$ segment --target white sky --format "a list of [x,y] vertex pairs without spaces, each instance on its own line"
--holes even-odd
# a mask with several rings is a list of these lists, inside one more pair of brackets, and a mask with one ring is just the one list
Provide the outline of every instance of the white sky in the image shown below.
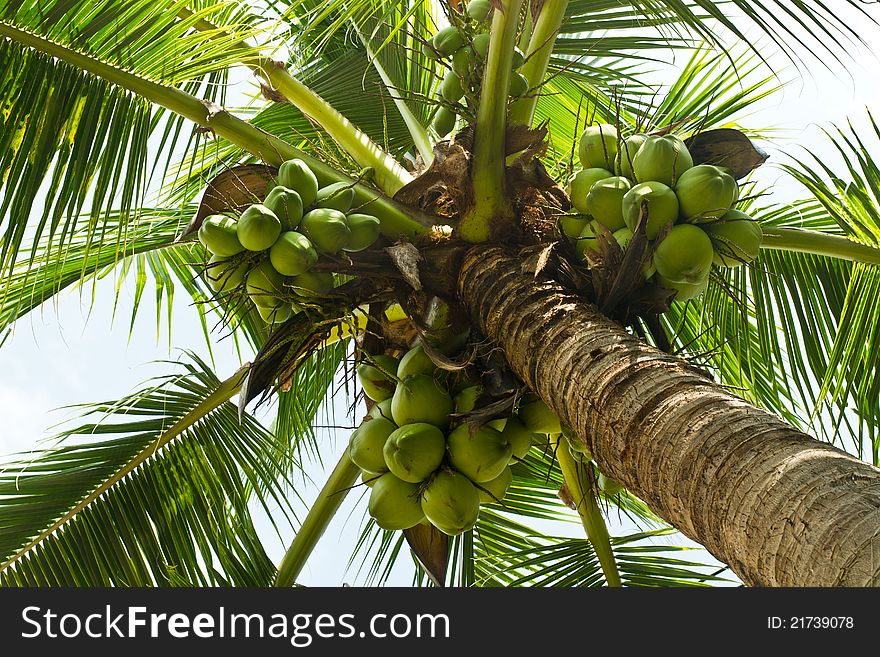
[[[177,349],[188,348],[208,358],[200,325],[181,293],[176,300],[173,318],[173,346],[170,350],[166,333],[157,340],[155,316],[149,290],[129,341],[128,330],[131,296],[123,294],[115,322],[111,322],[111,309],[106,302],[97,303],[88,317],[88,294],[81,300],[78,292],[62,294],[56,309],[50,306],[20,322],[11,338],[0,350],[0,419],[0,456],[27,449],[51,434],[49,427],[70,415],[52,410],[64,405],[114,399],[131,391],[148,378],[166,371],[150,362],[177,356]],[[821,135],[821,128],[850,119],[858,126],[865,126],[865,107],[880,113],[880,65],[872,54],[854,49],[845,65],[847,77],[840,75],[841,66],[825,57],[834,73],[809,60],[809,78],[798,77],[792,69],[781,74],[792,81],[788,88],[761,104],[755,115],[741,119],[745,126],[772,126],[780,128],[779,139],[769,150],[773,159],[760,172],[763,180],[776,183],[779,202],[802,196],[800,190],[773,168],[773,162],[797,145],[809,145],[816,153],[836,160]],[[316,550],[300,581],[305,584],[330,586],[359,581],[343,572],[359,526],[364,503],[357,505],[359,494],[353,493]],[[214,345],[217,374],[222,377],[238,368],[239,358],[227,341]],[[347,432],[323,433],[330,446],[324,460],[330,469],[348,441]],[[858,23],[869,44],[878,42],[880,29],[862,20]],[[267,544],[274,559],[280,559],[284,548],[267,527]],[[404,565],[396,571],[391,583],[408,585],[412,571],[404,559]],[[97,298],[113,298],[112,280],[99,283]],[[324,481],[320,467],[310,472],[319,485]],[[564,533],[579,536],[579,526],[567,528]],[[307,498],[314,497],[316,487],[303,489]],[[340,400],[340,415],[348,404]],[[776,58],[776,66],[783,66],[785,60]]]

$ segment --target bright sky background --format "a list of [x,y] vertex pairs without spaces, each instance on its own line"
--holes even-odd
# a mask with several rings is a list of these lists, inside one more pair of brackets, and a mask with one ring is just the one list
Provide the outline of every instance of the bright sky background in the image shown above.
[[[144,305],[129,337],[128,328],[132,296],[130,284],[122,295],[114,321],[112,306],[102,300],[89,309],[90,294],[64,293],[55,307],[48,306],[19,322],[13,335],[0,350],[0,456],[31,448],[52,433],[50,427],[71,414],[52,410],[70,404],[115,399],[129,392],[150,377],[168,371],[151,361],[178,357],[179,349],[192,349],[207,359],[207,351],[198,320],[181,293],[175,301],[171,347],[164,326],[157,340],[155,313],[146,291]],[[759,172],[764,182],[776,184],[775,197],[780,203],[803,195],[773,167],[800,146],[808,145],[813,151],[833,163],[837,161],[820,129],[852,120],[856,126],[865,126],[866,108],[880,112],[880,65],[872,54],[853,47],[850,60],[841,65],[824,56],[831,72],[813,60],[806,61],[810,77],[802,77],[781,58],[772,60],[782,79],[791,81],[785,90],[761,103],[753,115],[741,118],[744,126],[772,126],[779,129],[777,141],[767,147],[772,159]],[[365,502],[355,490],[331,526],[300,579],[302,584],[331,586],[362,581],[344,570],[365,508]],[[216,371],[222,379],[239,367],[239,357],[227,340],[214,345]],[[348,432],[322,432],[321,439],[327,442],[325,464],[331,469],[347,443]],[[264,521],[270,555],[278,562],[285,548]],[[324,478],[322,467],[316,465],[310,472],[318,486],[303,484],[302,495],[311,500]],[[861,19],[857,24],[869,44],[880,41],[880,29]],[[391,583],[409,585],[412,569],[406,563],[393,575]],[[114,282],[108,279],[97,286],[97,299],[112,299]],[[349,403],[340,397],[336,402],[339,424]],[[563,532],[580,537],[580,527],[574,524]],[[670,542],[683,542],[677,536]]]

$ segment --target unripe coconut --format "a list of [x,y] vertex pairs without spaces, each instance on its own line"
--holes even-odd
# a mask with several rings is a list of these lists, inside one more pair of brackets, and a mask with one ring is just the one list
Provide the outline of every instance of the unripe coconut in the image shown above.
[[614,177],[612,173],[608,170],[603,168],[589,168],[578,171],[572,178],[570,182],[568,191],[571,202],[577,211],[583,214],[589,214],[586,202],[587,196],[593,185],[600,181]]
[[435,51],[444,57],[452,56],[457,51],[465,44],[464,38],[460,30],[454,26],[447,26],[436,33],[431,41]]
[[653,240],[666,225],[675,223],[679,215],[679,202],[675,192],[665,184],[653,181],[636,184],[623,198],[623,213],[626,227],[635,232],[642,210],[642,202],[647,202],[647,216],[646,235],[649,240]]
[[703,294],[707,290],[709,279],[708,273],[704,279],[695,283],[687,283],[671,281],[663,277],[658,275],[657,282],[661,286],[675,291],[674,300],[681,301],[685,301],[696,298]]
[[597,484],[601,491],[607,496],[616,496],[624,490],[624,486],[617,481],[601,473],[600,473],[597,479]]
[[389,470],[385,462],[383,450],[388,437],[397,429],[396,425],[388,420],[380,418],[367,420],[351,434],[348,450],[351,461],[364,471],[376,474],[381,474]]
[[422,374],[405,378],[398,383],[392,398],[392,418],[398,426],[409,424],[425,422],[444,429],[449,424],[449,415],[454,411],[452,398],[444,387],[435,381],[434,376]]
[[753,261],[759,256],[763,235],[761,225],[742,212],[735,210],[730,210],[721,221],[702,225],[713,244],[714,252],[714,263],[719,266],[734,268]]
[[692,224],[680,224],[673,227],[669,233],[655,248],[653,259],[658,274],[668,280],[681,283],[699,283],[707,277],[713,261],[712,243],[707,234],[700,228]]
[[473,50],[478,56],[480,59],[484,60],[487,58],[491,39],[490,34],[486,33],[482,33],[474,36],[471,46]]
[[631,182],[625,177],[611,177],[597,182],[592,186],[586,197],[586,207],[590,215],[597,221],[612,231],[626,226],[623,211],[623,199],[632,186]]
[[454,413],[461,414],[469,413],[474,410],[477,401],[484,391],[483,386],[477,385],[466,388],[458,393],[454,398]]
[[263,204],[254,204],[249,207],[241,214],[238,224],[238,239],[246,249],[257,252],[270,248],[277,240],[281,233],[281,223],[277,216]]
[[368,415],[371,418],[383,418],[392,421],[391,404],[391,397],[378,402],[373,406]]
[[271,246],[269,256],[272,266],[280,273],[286,276],[297,276],[307,271],[318,259],[318,255],[309,239],[304,235],[295,231],[289,231],[282,234],[276,242]]
[[377,479],[372,485],[368,507],[371,516],[380,528],[393,531],[408,529],[420,523],[425,517],[419,496],[419,485],[402,481],[393,474],[388,472]]
[[362,470],[361,477],[361,483],[370,488],[371,488],[377,480],[382,475],[368,472]]
[[585,128],[580,138],[578,153],[581,164],[585,168],[603,168],[613,172],[615,159],[618,152],[618,134],[615,126],[608,124],[602,124]]
[[274,307],[268,307],[260,305],[256,305],[260,317],[268,324],[276,324],[289,320],[293,313],[293,306],[288,303],[283,303]]
[[318,190],[315,202],[316,207],[321,208],[325,208],[338,210],[343,213],[347,213],[351,208],[354,202],[355,193],[351,183],[337,182],[324,187]]
[[514,417],[509,417],[506,421],[502,431],[502,437],[510,443],[512,450],[512,456],[517,459],[523,459],[530,450],[532,443],[532,436],[534,432],[527,427],[518,419]]
[[304,208],[310,208],[315,201],[319,187],[318,181],[314,173],[303,160],[295,158],[281,163],[276,180],[278,185],[292,189],[300,195]]
[[632,164],[635,177],[638,182],[646,182],[653,181],[660,182],[670,187],[674,187],[677,181],[682,174],[693,166],[693,160],[684,142],[678,137],[673,134],[663,136],[650,136],[645,140],[634,158]]
[[[396,374],[399,360],[391,355],[379,355],[371,356],[369,361],[361,362],[357,367],[357,376],[366,396],[374,401],[379,402],[391,399],[396,386]],[[386,419],[391,421],[392,417],[389,406],[385,414]]]
[[333,275],[329,273],[307,271],[304,273],[294,277],[290,281],[290,289],[301,297],[311,298],[320,297],[330,292],[334,289],[334,284]]
[[381,229],[381,223],[379,219],[372,215],[357,213],[353,213],[346,216],[346,221],[350,231],[350,236],[343,250],[349,252],[356,252],[361,251],[373,245],[379,237]]
[[633,169],[633,161],[636,155],[648,137],[648,135],[639,133],[630,136],[626,138],[620,143],[618,156],[615,163],[618,175],[623,176],[631,180],[635,180],[635,175]]
[[273,212],[278,218],[282,225],[282,231],[289,231],[296,230],[302,219],[304,211],[303,203],[299,193],[294,190],[281,186],[277,186],[271,190],[264,200],[263,204]]
[[418,344],[401,357],[397,373],[398,378],[402,379],[412,375],[426,374],[433,375],[437,367],[425,351],[421,344]]
[[433,122],[433,127],[440,138],[444,137],[454,130],[458,118],[456,113],[446,107],[442,106],[437,109]]
[[505,429],[508,419],[509,418],[497,418],[486,423],[486,427],[487,426],[498,431],[502,431]]
[[346,244],[350,238],[350,230],[346,222],[345,214],[338,210],[330,208],[318,208],[307,213],[303,218],[300,229],[311,241],[318,252],[331,255],[339,252]]
[[[626,251],[634,235],[633,231],[626,227],[614,232],[613,236],[622,251]],[[645,279],[649,278],[657,271],[653,263],[653,259],[648,259],[643,266],[643,272]]]
[[461,99],[464,95],[464,89],[462,85],[461,78],[454,71],[450,71],[446,75],[439,88],[440,96],[447,101],[453,103]]
[[679,201],[682,216],[687,220],[697,223],[716,220],[726,215],[738,196],[738,187],[735,179],[722,168],[711,165],[697,165],[681,174],[675,188]]
[[472,0],[466,4],[465,11],[470,18],[478,22],[482,22],[487,19],[493,8],[490,0]]
[[585,215],[564,215],[560,217],[560,226],[564,236],[573,240],[578,238],[590,222],[590,218]]
[[514,98],[518,98],[524,96],[529,90],[530,86],[529,81],[525,76],[518,72],[514,71],[511,75],[509,86],[509,95]]
[[445,454],[445,437],[442,431],[432,424],[422,423],[414,423],[398,427],[388,437],[383,447],[384,460],[389,470],[402,480],[413,483],[423,481],[440,466]]
[[220,214],[206,217],[198,231],[198,239],[210,253],[216,256],[225,257],[230,257],[246,250],[238,238],[238,222],[233,219]]
[[591,459],[591,454],[588,446],[576,436],[572,437],[568,437],[567,441],[571,451],[587,457],[587,460]]
[[587,262],[587,252],[590,251],[595,253],[599,253],[599,244],[596,236],[600,225],[598,221],[594,220],[587,224],[577,239],[575,246],[577,252],[583,261]]
[[[523,66],[525,62],[525,55],[522,50],[518,47],[514,47],[511,66],[512,70],[515,71]],[[527,83],[529,81],[526,79]]]
[[214,292],[218,294],[227,294],[239,288],[244,283],[249,269],[248,262],[241,262],[237,264],[227,259],[215,255],[211,257],[205,271],[205,277],[209,285]]
[[557,434],[561,432],[561,425],[559,417],[539,398],[535,395],[529,394],[519,406],[518,416],[525,426],[534,433],[549,434]]
[[450,431],[446,441],[446,448],[450,464],[474,482],[484,482],[496,478],[508,464],[512,455],[512,446],[501,432],[486,426],[473,429],[465,423]]
[[469,47],[465,46],[457,51],[453,57],[452,62],[452,69],[459,78],[463,87],[466,86],[464,82],[469,78],[475,61],[476,53]]
[[505,467],[499,476],[487,482],[481,483],[478,488],[480,504],[489,504],[493,502],[500,502],[504,497],[512,482],[513,474],[510,467]]
[[276,271],[269,260],[263,260],[246,275],[246,290],[249,297],[256,305],[271,308],[277,308],[284,302],[277,298],[286,292],[283,275]]
[[442,470],[435,475],[424,490],[421,503],[421,509],[429,521],[442,532],[448,535],[457,535],[473,528],[478,518],[480,500],[478,490],[463,474],[450,470]]

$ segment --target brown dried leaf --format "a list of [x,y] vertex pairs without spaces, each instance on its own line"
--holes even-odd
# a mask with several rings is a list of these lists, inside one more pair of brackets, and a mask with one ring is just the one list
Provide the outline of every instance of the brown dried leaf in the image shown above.
[[408,284],[417,291],[421,290],[423,286],[420,278],[418,265],[422,258],[421,254],[415,246],[408,242],[400,242],[385,249],[391,258],[395,266],[401,273]]
[[448,562],[448,544],[449,538],[432,525],[419,524],[403,532],[408,544],[419,560],[428,575],[436,586],[441,587],[445,586],[445,581]]
[[730,168],[737,180],[742,179],[765,162],[770,157],[767,153],[755,146],[747,136],[738,130],[729,128],[724,128],[702,132],[689,138],[685,142],[693,158],[695,164],[708,164]]

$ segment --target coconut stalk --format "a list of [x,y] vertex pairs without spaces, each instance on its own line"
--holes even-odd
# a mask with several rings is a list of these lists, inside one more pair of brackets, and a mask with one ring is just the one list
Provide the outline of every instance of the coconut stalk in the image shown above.
[[356,197],[356,204],[380,219],[383,234],[392,239],[409,238],[430,233],[435,222],[428,216],[406,208],[278,138],[234,116],[227,110],[210,102],[198,98],[179,89],[151,81],[28,32],[0,22],[0,36],[58,59],[68,64],[106,80],[190,120],[224,138],[268,164],[276,166],[289,159],[300,158],[312,169],[322,186],[337,182],[351,185]]
[[616,559],[611,545],[609,531],[592,489],[590,481],[585,479],[583,468],[576,462],[570,452],[567,439],[561,434],[551,435],[551,443],[565,481],[583,526],[596,554],[604,573],[607,584],[612,587],[620,587],[622,584]]
[[795,228],[778,228],[762,226],[763,238],[761,249],[792,251],[842,259],[867,264],[880,266],[880,249],[875,247],[857,242],[842,236]]
[[494,12],[489,49],[482,86],[475,135],[472,175],[474,206],[461,220],[457,227],[460,237],[471,243],[485,242],[491,238],[493,223],[502,221],[511,214],[511,209],[505,193],[505,163],[508,102],[514,52],[521,7],[524,0],[508,0],[503,3],[503,9]]
[[360,469],[351,460],[346,449],[327,481],[321,490],[280,563],[274,586],[279,587],[288,587],[294,584],[311,554],[360,474]]
[[512,125],[523,124],[528,125],[532,123],[540,94],[539,89],[545,78],[557,35],[565,18],[569,0],[546,0],[542,5],[531,35],[526,52],[526,60],[520,72],[529,80],[529,88],[535,92],[513,102],[511,106],[509,120]]
[[[341,148],[351,156],[359,166],[372,168],[378,185],[387,194],[391,196],[412,180],[412,176],[389,154],[310,88],[289,74],[282,63],[265,56],[245,42],[240,42],[233,47],[247,54],[242,59],[242,63],[267,82],[294,106],[328,133]],[[228,33],[204,19],[197,19],[193,25],[198,30],[211,33],[219,37],[229,37]],[[191,19],[197,15],[184,7],[177,12],[178,18]]]

